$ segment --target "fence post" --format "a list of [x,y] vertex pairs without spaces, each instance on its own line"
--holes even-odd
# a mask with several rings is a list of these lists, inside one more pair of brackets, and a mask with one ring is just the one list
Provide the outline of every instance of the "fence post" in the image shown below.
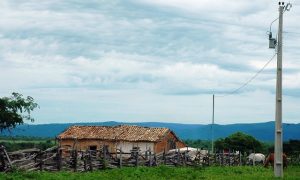
[[88,155],[87,151],[87,149],[83,157],[84,157],[83,161],[84,159],[84,170],[87,171],[87,153]]
[[62,156],[62,151],[58,146],[56,159],[57,161],[57,170],[60,171],[61,170],[61,166],[62,158],[61,160]]
[[1,161],[0,171],[4,171],[6,166],[5,159],[3,154],[2,147],[0,147],[0,163]]
[[202,164],[201,163],[201,149],[200,151],[197,147],[197,154],[199,157],[198,161],[200,165],[201,164],[202,165],[203,165],[203,161],[202,159]]
[[149,166],[152,166],[152,157],[150,156],[152,156],[150,147],[149,149]]
[[103,152],[102,150],[103,156],[102,162],[103,164],[102,168],[105,169],[106,169],[106,147],[104,144],[103,148]]
[[139,152],[137,150],[135,153],[135,165],[137,168],[138,164],[138,160]]
[[207,156],[208,160],[207,158],[207,165],[210,166],[211,162],[210,161],[211,157],[210,159],[210,153],[208,153]]
[[212,157],[213,158],[212,161],[213,161],[212,164],[217,165],[216,152],[217,151],[215,151]]
[[78,162],[77,158],[78,154],[77,153],[77,149],[75,149],[74,152],[74,172],[78,171],[77,170],[77,160]]
[[246,160],[247,154],[246,152],[243,153],[242,162],[244,165],[248,164]]
[[155,151],[154,153],[154,158],[153,156],[154,164],[156,167],[157,165],[157,157]]
[[184,156],[183,159],[183,166],[187,165],[186,164],[186,159],[187,161],[186,156],[186,151],[184,151],[183,156]]
[[224,149],[222,152],[222,166],[224,166]]
[[148,155],[148,150],[146,148],[145,155],[145,159],[148,160],[149,160]]
[[180,161],[180,151],[178,147],[177,152],[177,165],[179,165]]
[[186,165],[187,161],[187,155],[188,151],[188,147],[187,145],[187,149],[184,154],[184,162],[185,160],[184,165]]
[[89,170],[92,171],[93,171],[92,160],[91,153],[90,149],[88,152],[88,156]]
[[12,163],[8,154],[4,146],[2,146],[3,148],[2,149],[8,161],[9,167],[11,168],[12,167]]
[[231,154],[232,156],[231,151],[233,150],[229,149],[229,155],[228,153],[229,158],[228,156],[229,160],[228,165],[231,166]]
[[43,161],[42,156],[42,152],[40,149],[39,154],[39,170],[42,171],[43,169]]
[[166,165],[166,151],[164,147],[164,150],[163,155],[164,165]]
[[106,146],[103,146],[103,158],[105,162],[106,159]]
[[239,149],[239,165],[240,167],[242,163],[241,162],[241,153]]
[[120,147],[120,155],[119,164],[119,168],[122,168],[122,147]]

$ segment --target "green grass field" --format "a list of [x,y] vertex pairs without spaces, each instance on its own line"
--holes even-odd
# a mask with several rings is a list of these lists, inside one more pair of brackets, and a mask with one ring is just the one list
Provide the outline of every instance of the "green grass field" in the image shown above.
[[[83,180],[88,179],[92,180],[97,179],[113,179],[111,180],[120,179],[152,179],[156,180],[165,179],[244,179],[257,179],[255,180],[264,179],[274,179],[273,173],[272,169],[268,169],[261,167],[220,167],[194,168],[180,168],[160,166],[158,167],[150,167],[126,168],[110,170],[106,170],[89,172],[84,173],[62,172],[24,172],[2,173],[0,175],[0,179],[7,180],[11,180],[18,179],[23,180],[27,179],[48,180],[58,180],[62,179],[71,180]],[[284,179],[300,179],[300,166],[291,166],[284,170]]]
[[10,136],[0,136],[0,144],[5,146],[7,151],[11,152],[14,151],[25,149],[34,148],[38,148],[43,150],[53,146],[55,145],[55,140],[54,140],[50,138],[42,138],[32,137],[16,136],[18,137]]

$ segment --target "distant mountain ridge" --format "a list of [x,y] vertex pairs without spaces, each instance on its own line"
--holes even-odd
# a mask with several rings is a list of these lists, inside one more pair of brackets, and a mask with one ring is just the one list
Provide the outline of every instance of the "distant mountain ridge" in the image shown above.
[[[66,129],[70,126],[75,125],[90,125],[113,126],[123,124],[143,126],[150,127],[165,127],[169,128],[175,132],[181,139],[198,139],[207,140],[211,138],[211,125],[191,124],[166,123],[154,122],[127,123],[111,121],[105,122],[79,123],[46,124],[30,125],[27,124],[18,126],[10,132],[6,131],[2,132],[2,135],[24,136],[47,137],[55,137]],[[214,124],[214,138],[223,138],[235,132],[240,131],[251,135],[260,140],[265,141],[274,141],[274,122],[266,122],[262,123],[236,124],[222,125]],[[284,141],[291,139],[300,139],[300,123],[296,124],[291,124],[283,123],[283,137]]]

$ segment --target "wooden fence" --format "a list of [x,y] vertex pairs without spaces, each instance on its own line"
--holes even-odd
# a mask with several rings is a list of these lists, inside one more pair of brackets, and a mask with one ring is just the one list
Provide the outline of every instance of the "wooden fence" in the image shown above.
[[234,166],[245,164],[242,156],[234,153],[218,153],[211,155],[205,153],[201,153],[202,151],[191,152],[188,148],[184,151],[176,150],[156,154],[149,149],[149,150],[142,152],[137,148],[133,148],[130,153],[123,152],[122,149],[116,149],[115,153],[108,152],[108,148],[105,146],[100,150],[95,150],[79,151],[75,149],[62,149],[58,147],[53,147],[43,151],[36,149],[28,149],[12,152],[7,152],[3,146],[0,149],[0,171],[9,171],[13,169],[21,169],[29,171],[43,170],[48,171],[60,171],[60,170],[77,172],[90,171],[102,169],[107,169],[127,167],[146,166],[155,166],[163,164],[167,166],[207,166],[211,165]]

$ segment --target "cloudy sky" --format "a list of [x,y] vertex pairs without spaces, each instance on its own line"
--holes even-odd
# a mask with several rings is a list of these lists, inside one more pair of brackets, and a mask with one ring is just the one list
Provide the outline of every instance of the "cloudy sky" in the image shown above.
[[[278,3],[272,0],[115,0],[42,0],[0,0],[0,96],[9,96],[13,91],[34,97],[41,107],[34,112],[35,124],[47,123],[111,121],[136,122],[148,121],[207,124],[211,122],[212,108],[212,94],[225,95],[237,88],[252,77],[274,54],[274,49],[268,49],[268,38],[266,33],[269,29],[270,24],[278,15]],[[273,121],[275,114],[275,101],[276,57],[263,72],[247,86],[231,96],[216,97],[216,123],[223,124]],[[300,123],[300,44],[300,1],[292,0],[293,8],[284,14],[284,74],[283,121],[289,123]],[[276,37],[278,21],[271,28]]]

